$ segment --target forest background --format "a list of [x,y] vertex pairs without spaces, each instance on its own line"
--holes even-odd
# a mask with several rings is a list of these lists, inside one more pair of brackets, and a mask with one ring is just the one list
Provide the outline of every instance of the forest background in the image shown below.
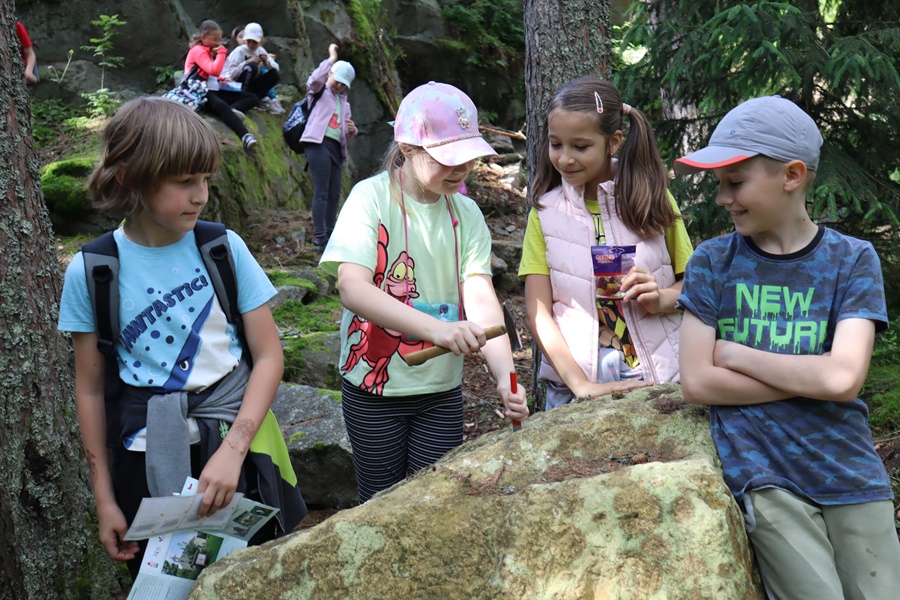
[[[899,2],[812,0],[797,2],[759,2],[651,0],[635,3],[627,13],[617,12],[608,36],[612,59],[603,70],[621,90],[624,99],[651,115],[666,165],[684,152],[703,144],[720,118],[736,104],[751,97],[776,93],[795,101],[817,120],[825,138],[820,170],[810,197],[811,212],[817,220],[843,232],[872,241],[882,260],[892,328],[878,337],[867,389],[875,427],[887,437],[900,433],[900,400],[897,395],[898,347],[897,325],[900,312],[900,218],[900,97],[900,53]],[[473,64],[487,81],[496,77],[515,91],[514,96],[486,107],[480,104],[482,121],[515,131],[537,116],[526,112],[526,14],[529,5],[541,5],[540,0],[446,0],[439,2],[448,30],[446,45],[449,55]],[[124,97],[102,86],[78,103],[49,98],[30,102],[35,147],[48,146],[114,111]],[[390,107],[408,86],[402,65],[407,58],[390,43],[392,24],[383,16],[381,0],[346,0],[356,16],[354,37],[347,49],[361,57],[376,44],[399,78],[385,74],[379,97]],[[714,182],[711,177],[673,178],[670,185],[683,211],[694,243],[731,230],[726,214],[714,204]],[[69,55],[93,54],[98,65],[116,69],[116,25],[98,15],[97,36]],[[45,58],[56,69],[42,72],[45,86],[66,75],[65,50],[61,61]],[[40,504],[41,490],[34,489],[8,501]],[[0,324],[11,322],[12,302],[3,302]],[[171,68],[160,67],[157,84],[171,82]],[[11,541],[13,528],[0,522],[1,537]],[[3,372],[13,363],[9,353],[0,357]],[[4,0],[3,20],[13,8]],[[40,472],[42,463],[27,467]]]

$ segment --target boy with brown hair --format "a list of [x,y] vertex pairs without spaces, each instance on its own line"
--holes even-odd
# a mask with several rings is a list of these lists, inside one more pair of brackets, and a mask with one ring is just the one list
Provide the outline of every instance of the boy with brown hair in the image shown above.
[[687,402],[710,405],[711,428],[728,486],[745,513],[746,526],[770,597],[808,599],[894,599],[900,586],[900,546],[893,524],[890,479],[873,444],[866,405],[857,398],[867,373],[876,331],[884,330],[888,323],[880,262],[871,244],[813,223],[806,210],[806,196],[817,169],[822,138],[814,121],[792,101],[773,96],[752,99],[731,110],[718,125],[706,148],[675,161],[675,171],[684,174],[712,169],[720,185],[716,202],[731,213],[736,232],[701,243],[688,265],[678,305],[686,310],[681,330],[681,380]]

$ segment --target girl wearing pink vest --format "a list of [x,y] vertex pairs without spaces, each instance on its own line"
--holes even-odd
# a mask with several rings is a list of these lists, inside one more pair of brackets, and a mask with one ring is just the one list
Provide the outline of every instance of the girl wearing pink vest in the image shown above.
[[[569,82],[559,90],[549,106],[541,143],[542,150],[532,189],[530,210],[519,274],[525,281],[527,315],[531,330],[543,353],[540,377],[548,385],[546,408],[553,408],[579,397],[596,396],[662,382],[678,381],[678,331],[682,315],[674,308],[692,246],[674,200],[667,190],[667,175],[647,118],[639,111],[622,102],[615,86],[604,80],[586,77]],[[632,264],[617,278],[595,276],[595,263],[618,259],[622,252]],[[623,117],[629,117],[630,129],[627,139],[623,134]]]

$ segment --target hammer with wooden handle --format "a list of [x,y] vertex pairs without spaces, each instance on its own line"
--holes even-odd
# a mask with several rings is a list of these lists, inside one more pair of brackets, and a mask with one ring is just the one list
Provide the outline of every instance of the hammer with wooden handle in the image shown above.
[[[432,358],[451,352],[449,349],[438,346],[433,346],[426,349],[413,352],[406,355],[405,360],[408,365],[413,366],[419,365]],[[507,332],[505,325],[502,324],[489,327],[484,330],[487,341],[504,334]]]

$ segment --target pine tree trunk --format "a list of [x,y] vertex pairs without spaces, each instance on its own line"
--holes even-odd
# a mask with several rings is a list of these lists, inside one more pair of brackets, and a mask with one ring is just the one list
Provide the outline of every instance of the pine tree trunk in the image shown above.
[[32,145],[29,98],[25,90],[24,68],[16,39],[10,2],[0,0],[0,207],[0,433],[0,599],[32,599],[88,597],[107,598],[118,585],[114,579],[114,564],[106,556],[97,538],[94,509],[78,432],[74,404],[69,344],[56,330],[61,280],[48,216],[42,197],[38,167]]
[[[560,86],[571,79],[589,75],[608,79],[611,72],[612,55],[610,9],[609,0],[525,0],[526,84],[526,98],[527,172],[529,187],[533,179],[547,107]],[[533,342],[532,398],[534,410],[541,410],[544,404],[545,391],[537,376],[540,364],[540,352],[537,343]]]

